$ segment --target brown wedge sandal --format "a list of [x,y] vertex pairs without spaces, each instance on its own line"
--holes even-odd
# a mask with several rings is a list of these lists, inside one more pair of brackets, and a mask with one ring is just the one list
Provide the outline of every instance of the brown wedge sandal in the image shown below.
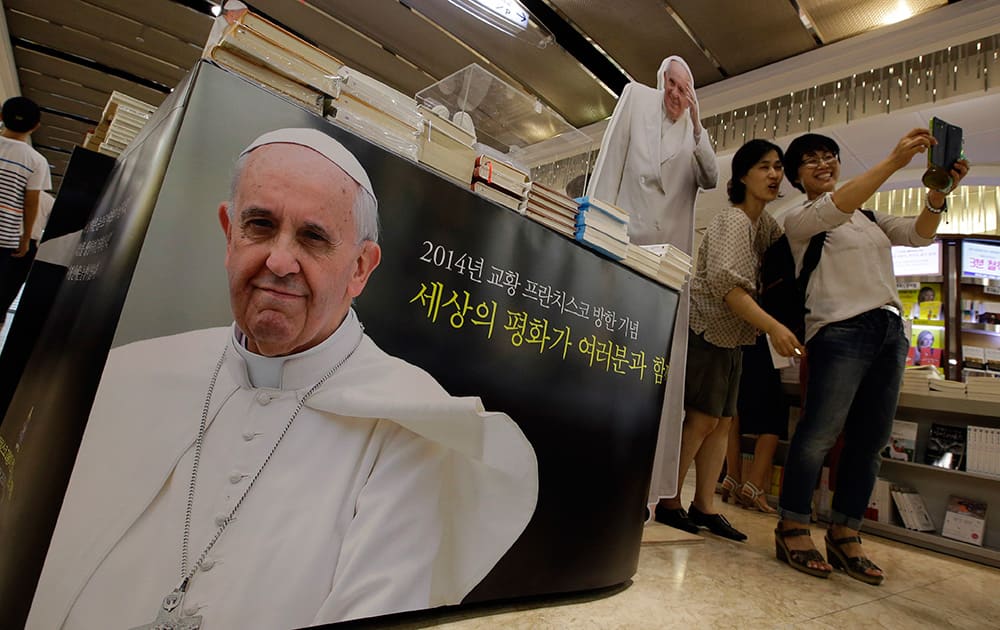
[[816,577],[828,578],[832,570],[809,567],[809,562],[816,562],[827,563],[817,549],[801,550],[789,550],[785,539],[800,536],[810,537],[810,530],[803,528],[788,529],[784,530],[776,527],[775,532],[776,558],[795,569]]
[[850,577],[872,585],[879,585],[884,581],[885,575],[872,575],[865,572],[872,569],[882,571],[879,567],[866,557],[857,556],[849,558],[839,546],[846,544],[855,543],[861,544],[861,537],[856,535],[833,539],[828,531],[825,537],[826,548],[829,562],[835,569],[844,570]]
[[768,504],[764,491],[751,482],[747,481],[740,485],[735,494],[737,501],[745,508],[759,511],[768,514],[773,514],[777,511]]

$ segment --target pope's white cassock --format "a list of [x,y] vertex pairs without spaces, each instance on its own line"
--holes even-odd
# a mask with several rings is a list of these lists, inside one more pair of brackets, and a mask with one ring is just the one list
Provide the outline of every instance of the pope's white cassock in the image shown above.
[[[625,87],[606,130],[587,194],[625,209],[630,213],[629,240],[640,245],[671,244],[689,254],[693,251],[695,199],[699,188],[710,189],[716,186],[718,175],[716,158],[707,134],[703,130],[696,144],[693,124],[686,110],[676,122],[668,118],[664,103],[664,75],[671,61],[680,63],[691,77],[689,67],[680,57],[673,56],[664,59],[657,73],[658,81],[657,89],[633,82]],[[670,497],[676,495],[677,471],[683,415],[683,396],[687,346],[689,299],[686,285],[680,296],[670,353],[669,369],[649,499],[652,503],[660,497]]]
[[[357,346],[353,354],[306,403],[230,523],[192,579],[183,606],[185,615],[202,615],[204,630],[289,628],[457,603],[483,578],[525,529],[537,500],[537,463],[531,445],[508,415],[485,412],[478,398],[451,398],[427,373],[380,350],[365,334],[352,309],[332,337],[310,350],[275,364],[248,363],[234,327],[203,330],[125,345],[110,354],[49,550],[27,626],[33,628],[125,629],[152,622],[163,599],[180,580],[180,552],[196,437],[209,380],[224,347],[227,351],[210,406],[192,513],[190,563],[195,562],[263,462],[304,393]],[[260,369],[277,371],[278,388],[253,387]]]

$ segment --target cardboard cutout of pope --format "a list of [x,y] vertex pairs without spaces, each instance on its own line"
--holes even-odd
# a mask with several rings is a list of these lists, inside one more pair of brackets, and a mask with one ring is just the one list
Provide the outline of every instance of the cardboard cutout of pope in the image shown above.
[[377,201],[365,168],[341,144],[316,129],[282,129],[259,136],[239,157],[229,200],[219,206],[234,325],[131,343],[110,352],[30,612],[27,628],[144,628],[261,629],[292,628],[458,603],[481,581],[524,530],[535,508],[538,491],[537,462],[531,445],[508,415],[484,411],[478,397],[453,398],[425,371],[384,353],[368,336],[351,306],[379,264]]

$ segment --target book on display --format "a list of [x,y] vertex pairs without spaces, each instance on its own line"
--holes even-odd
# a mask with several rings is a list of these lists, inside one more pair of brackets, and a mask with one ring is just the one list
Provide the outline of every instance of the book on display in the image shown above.
[[325,94],[334,95],[334,76],[329,69],[320,68],[305,60],[294,53],[263,37],[258,33],[238,22],[229,25],[225,30],[215,46],[209,50],[208,57],[213,58],[212,53],[215,47],[221,47],[270,70]]
[[925,449],[924,463],[936,467],[957,470],[963,470],[966,445],[966,429],[954,426],[932,423],[928,437],[928,442]]
[[903,486],[893,485],[891,491],[892,498],[905,528],[916,531],[935,531],[935,527],[921,495],[914,489]]
[[598,230],[585,226],[581,227],[577,227],[575,234],[575,240],[616,260],[623,260],[626,256],[628,243],[614,238]]
[[624,242],[628,242],[628,224],[617,221],[602,212],[581,208],[577,214],[576,219],[576,225],[579,227],[589,227],[602,232],[616,239]]
[[946,510],[941,534],[945,537],[983,547],[987,512],[987,504],[982,501],[951,495]]
[[966,471],[1000,477],[1000,428],[969,425],[967,429],[967,449]]
[[525,201],[522,199],[514,197],[502,190],[491,186],[487,183],[480,181],[476,181],[471,184],[471,189],[481,196],[516,212],[523,213],[524,209]]
[[567,222],[550,216],[546,214],[539,214],[535,212],[529,207],[525,212],[525,216],[532,220],[545,226],[552,230],[569,238],[574,240],[575,231],[575,227],[571,222]]
[[882,452],[882,456],[888,459],[902,461],[914,461],[915,457],[918,423],[899,420],[894,420],[889,441]]
[[238,55],[233,51],[223,48],[217,48],[210,52],[210,58],[216,65],[235,73],[256,84],[298,104],[315,114],[322,115],[324,95],[319,92]]
[[362,104],[366,107],[380,112],[406,126],[415,130],[423,130],[423,118],[414,99],[356,70],[343,65],[333,78],[334,91],[331,95],[333,107],[345,106],[355,110],[357,104]]
[[378,111],[361,105],[354,107],[337,107],[327,114],[327,119],[382,147],[415,161],[418,157],[419,147],[417,136],[417,131]]
[[530,178],[527,173],[511,165],[486,155],[481,154],[475,157],[474,178],[486,182],[495,187],[500,188],[517,197],[525,198],[528,193]]
[[279,26],[252,12],[247,11],[235,19],[235,21],[264,39],[309,63],[322,71],[328,76],[334,76],[343,64],[337,59]]
[[585,207],[588,209],[595,209],[603,212],[618,221],[624,223],[628,223],[629,219],[629,215],[627,211],[612,204],[590,196],[586,196],[575,199],[581,209]]

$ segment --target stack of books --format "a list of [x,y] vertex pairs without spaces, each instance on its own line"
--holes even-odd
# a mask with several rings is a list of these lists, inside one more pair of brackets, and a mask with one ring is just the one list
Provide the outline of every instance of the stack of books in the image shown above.
[[576,217],[578,210],[578,203],[569,196],[537,182],[532,182],[529,188],[527,202],[525,208],[525,216],[569,238],[574,240],[576,229]]
[[326,118],[383,147],[414,161],[418,160],[423,120],[415,100],[392,88],[353,69],[341,67],[333,80],[332,99],[326,106]]
[[486,155],[480,155],[475,158],[471,183],[472,190],[482,196],[510,209],[523,214],[526,207],[530,178],[528,174],[512,165]]
[[318,114],[322,114],[324,95],[332,95],[335,90],[334,79],[343,65],[340,61],[256,14],[246,11],[242,13],[228,12],[226,17],[219,17],[206,45],[203,56],[218,65],[268,89]]
[[464,186],[472,182],[472,174],[475,158],[475,150],[473,146],[476,141],[476,135],[426,107],[421,105],[417,107],[423,122],[423,127],[420,134],[418,157],[419,161]]
[[1000,403],[1000,379],[990,378],[971,378],[966,381],[966,393],[968,399],[990,402],[996,402]]
[[626,254],[623,263],[627,266],[654,280],[659,281],[659,277],[661,265],[660,255],[649,249],[633,243],[629,243],[627,247]]
[[157,108],[154,106],[119,92],[113,91],[102,113],[100,122],[94,130],[86,135],[83,145],[85,148],[115,157],[121,154],[148,121]]
[[672,245],[667,244],[661,256],[661,261],[660,278],[663,283],[679,291],[687,281],[691,272],[692,261],[691,256],[678,248]]
[[967,452],[966,471],[996,476],[1000,476],[1000,428],[982,427],[970,425],[967,428]]
[[966,384],[962,382],[933,379],[928,381],[929,394],[934,397],[938,397],[962,399],[966,399]]
[[929,380],[940,378],[936,369],[932,366],[921,366],[907,367],[904,373],[900,391],[904,393],[923,395],[929,395]]
[[628,250],[628,230],[629,216],[626,211],[612,204],[590,197],[576,198],[579,205],[576,222],[575,240],[616,260],[625,260]]

